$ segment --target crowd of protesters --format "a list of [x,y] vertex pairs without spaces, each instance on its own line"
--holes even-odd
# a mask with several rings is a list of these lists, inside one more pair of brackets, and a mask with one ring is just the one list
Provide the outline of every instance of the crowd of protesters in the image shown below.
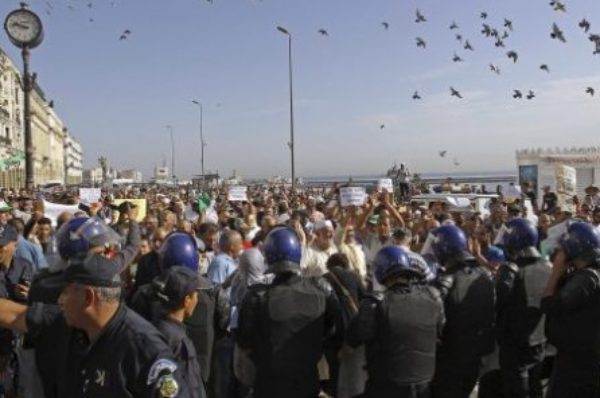
[[[585,197],[566,205],[547,186],[540,201],[525,184],[521,198],[492,197],[485,214],[470,208],[452,209],[445,201],[410,202],[408,188],[402,187],[402,199],[387,191],[370,190],[362,206],[340,206],[339,186],[290,188],[282,185],[257,185],[248,187],[246,200],[229,201],[227,186],[201,190],[150,186],[104,191],[98,203],[79,203],[77,192],[45,193],[9,190],[0,191],[0,295],[8,300],[0,301],[0,351],[1,397],[95,396],[205,396],[218,398],[273,397],[388,397],[529,397],[598,396],[600,389],[600,225],[600,194],[595,185],[587,188]],[[49,355],[53,342],[48,343],[49,309],[39,304],[58,304],[67,325],[86,332],[88,340],[72,365],[66,352]],[[133,366],[105,359],[108,365],[120,368],[118,383],[109,369],[92,368],[86,377],[87,356],[101,341],[105,350],[133,349]],[[126,333],[142,346],[122,348],[127,342],[95,340],[115,330],[116,317],[129,326]],[[77,300],[67,287],[74,284],[89,286],[89,302],[80,303],[81,319],[69,314]],[[78,207],[53,216],[44,207],[50,202]],[[71,277],[52,286],[53,274]],[[78,379],[63,385],[52,379],[61,377]],[[135,368],[145,380],[131,380]],[[141,210],[135,199],[146,199]],[[143,362],[145,350],[153,354]],[[146,216],[136,222],[140,210]]]

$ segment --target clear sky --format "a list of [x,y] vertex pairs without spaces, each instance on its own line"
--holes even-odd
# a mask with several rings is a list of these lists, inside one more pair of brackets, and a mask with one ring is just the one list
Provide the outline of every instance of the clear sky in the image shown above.
[[[545,0],[212,0],[29,0],[32,9],[42,16],[46,33],[45,42],[32,53],[32,66],[48,99],[53,99],[59,115],[84,146],[86,166],[94,166],[99,155],[106,155],[114,168],[139,168],[148,177],[154,165],[171,161],[168,125],[175,127],[176,175],[184,179],[200,170],[199,110],[190,100],[199,99],[204,105],[205,167],[229,175],[234,168],[244,176],[289,175],[289,124],[287,38],[275,29],[280,24],[293,34],[296,153],[297,176],[338,175],[360,175],[384,172],[395,160],[421,172],[515,170],[515,149],[527,147],[596,146],[600,123],[600,55],[593,55],[593,46],[577,23],[585,16],[591,23],[591,32],[600,33],[600,2],[596,0],[566,0],[567,14],[554,11]],[[515,25],[503,49],[494,47],[494,41],[480,34],[482,21],[504,32],[503,19],[507,16]],[[20,56],[2,31],[0,44],[20,66]],[[549,38],[553,21],[565,31],[567,44]],[[512,89],[535,90],[536,99],[513,100]],[[19,6],[17,1],[1,0],[1,16]],[[455,37],[457,32],[470,41],[475,51],[465,51]],[[415,24],[415,9],[420,8],[428,22]],[[520,54],[516,65],[504,54],[512,48]],[[459,90],[465,99],[450,97],[450,85]],[[427,49],[416,48],[417,35],[427,41]],[[489,71],[489,63],[500,66],[500,76]],[[599,92],[593,98],[584,91],[590,85]],[[126,28],[132,32],[126,40],[118,40]],[[451,62],[455,51],[465,62]],[[412,100],[413,91],[418,90],[423,100]],[[448,29],[453,20],[460,26],[456,31]],[[548,64],[550,73],[538,69],[541,64]],[[480,20],[482,10],[489,14],[487,21]],[[449,151],[444,159],[437,154],[442,149]],[[328,37],[317,32],[326,28]]]

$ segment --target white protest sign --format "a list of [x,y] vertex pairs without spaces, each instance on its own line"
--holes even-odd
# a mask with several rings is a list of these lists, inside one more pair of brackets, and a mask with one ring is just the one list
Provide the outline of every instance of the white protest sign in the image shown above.
[[228,201],[248,201],[247,194],[247,187],[245,186],[232,186],[229,188],[228,195]]
[[515,185],[513,184],[508,187],[504,193],[504,198],[506,203],[512,203],[516,201],[517,199],[521,199],[522,193],[522,191],[520,185]]
[[43,200],[44,210],[44,215],[52,221],[53,226],[56,226],[58,216],[64,212],[67,212],[73,214],[82,210],[76,205],[66,205],[58,204],[50,202]]
[[79,198],[81,203],[88,204],[96,203],[100,201],[101,195],[101,189],[99,188],[79,188]]
[[557,165],[555,170],[556,188],[556,192],[558,199],[558,205],[574,213],[575,211],[575,206],[573,202],[573,198],[576,194],[577,183],[576,174],[576,169],[569,166]]
[[340,189],[340,202],[342,207],[353,206],[361,206],[364,204],[366,196],[366,192],[364,187],[344,187]]
[[384,178],[378,180],[377,188],[378,192],[383,192],[381,191],[385,190],[389,193],[393,193],[394,192],[393,183],[391,179],[389,178]]

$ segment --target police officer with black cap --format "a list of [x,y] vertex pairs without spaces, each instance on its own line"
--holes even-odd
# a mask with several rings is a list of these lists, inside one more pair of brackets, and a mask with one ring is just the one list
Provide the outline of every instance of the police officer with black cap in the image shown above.
[[548,317],[547,328],[548,340],[556,347],[557,352],[549,387],[547,393],[548,398],[566,397],[589,398],[597,398],[600,393],[600,233],[593,225],[581,222],[575,222],[568,227],[567,232],[560,242],[560,248],[554,257],[552,271],[542,300],[541,309]]
[[155,280],[155,285],[157,286],[156,293],[160,301],[163,310],[155,325],[166,339],[169,346],[172,350],[190,388],[192,398],[203,398],[207,395],[202,381],[200,367],[194,346],[187,334],[184,321],[192,316],[198,302],[198,291],[207,287],[194,271],[182,266],[176,266],[169,269]]
[[347,339],[349,347],[357,347],[365,342],[366,348],[368,379],[365,392],[365,398],[420,398],[430,397],[430,383],[434,374],[436,345],[441,334],[444,321],[443,303],[439,293],[435,288],[423,285],[424,276],[422,271],[413,266],[405,250],[397,246],[388,246],[380,250],[374,260],[374,273],[377,280],[387,289],[377,296],[368,297],[361,302],[358,315],[351,324]]
[[[190,317],[185,320],[188,335],[194,344],[204,383],[208,383],[210,378],[212,360],[215,336],[215,322],[216,300],[212,286],[206,278],[199,277],[203,287],[198,293],[198,302]],[[173,232],[166,237],[159,251],[159,260],[156,266],[159,271],[159,276],[171,268],[177,266],[183,266],[198,274],[199,255],[195,239],[189,234],[182,232]],[[161,313],[160,306],[156,293],[160,285],[153,282],[139,287],[130,301],[129,306],[140,315],[152,323],[156,323]],[[160,277],[154,280],[160,282]]]
[[268,267],[267,272],[276,275],[271,285],[250,288],[241,305],[238,328],[236,338],[240,347],[248,350],[256,368],[254,391],[255,397],[266,398],[299,398],[316,397],[319,393],[319,375],[317,369],[317,364],[322,356],[324,339],[331,337],[339,321],[339,305],[330,285],[322,278],[303,278],[300,274],[300,266],[302,249],[296,233],[290,228],[280,226],[270,231],[266,238],[263,248]]
[[504,392],[507,397],[524,398],[530,397],[541,398],[543,394],[541,382],[542,364],[546,339],[544,332],[544,317],[540,307],[543,293],[551,272],[551,264],[541,256],[536,248],[538,241],[538,231],[530,221],[522,218],[514,218],[505,225],[507,229],[503,237],[504,247],[510,261],[500,266],[496,276],[497,308],[497,338],[499,346],[499,359],[503,380]]
[[35,303],[28,307],[5,299],[0,299],[0,325],[10,328],[28,332],[33,341],[38,361],[43,365],[38,368],[45,382],[45,398],[80,397],[92,398],[119,397],[190,397],[188,386],[183,379],[171,352],[157,329],[120,303],[121,285],[118,269],[112,261],[100,255],[91,255],[82,262],[69,266],[63,274],[65,284],[59,298],[59,306],[40,303]]
[[495,292],[493,279],[489,271],[479,266],[478,262],[467,250],[467,240],[463,231],[455,225],[444,225],[433,231],[433,251],[443,269],[439,274],[435,283],[444,298],[446,322],[443,332],[440,346],[437,353],[435,374],[432,384],[433,397],[438,398],[468,398],[477,381],[482,361],[482,357],[493,352],[495,343]]

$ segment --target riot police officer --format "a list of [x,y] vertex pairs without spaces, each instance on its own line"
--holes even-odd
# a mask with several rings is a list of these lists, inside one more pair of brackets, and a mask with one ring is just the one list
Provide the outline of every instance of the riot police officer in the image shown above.
[[504,389],[506,397],[525,398],[530,397],[541,398],[543,395],[541,383],[541,371],[546,339],[544,332],[544,317],[540,307],[544,290],[551,272],[551,264],[541,256],[536,247],[538,240],[537,228],[528,220],[521,218],[515,218],[506,224],[507,230],[504,235],[504,247],[510,261],[500,266],[496,276],[497,308],[497,336],[499,347],[499,357],[503,380]]
[[561,239],[559,252],[554,256],[552,271],[542,301],[541,308],[548,318],[547,334],[549,341],[556,347],[557,352],[547,397],[552,398],[563,397],[594,398],[600,396],[600,234],[592,224],[576,222],[569,226],[566,235]]
[[[211,365],[215,332],[215,299],[210,289],[201,289],[198,293],[198,303],[191,315],[185,322],[188,335],[193,343],[197,354],[204,383],[208,383],[210,376]],[[194,237],[184,232],[173,232],[167,236],[159,251],[159,261],[156,265],[161,274],[173,266],[183,266],[197,273],[199,261],[199,255]],[[156,295],[157,287],[152,282],[138,288],[131,300],[130,307],[147,320],[154,323],[160,315],[160,305]],[[205,278],[199,277],[205,286],[209,283]]]
[[275,227],[267,236],[263,247],[268,268],[267,272],[276,275],[271,285],[251,288],[243,300],[240,311],[238,329],[236,336],[239,346],[250,351],[250,356],[256,367],[256,375],[254,385],[255,396],[263,398],[277,398],[281,397],[296,398],[316,397],[319,392],[319,376],[317,370],[317,364],[323,353],[323,341],[333,333],[338,320],[339,307],[330,285],[322,278],[303,278],[300,274],[300,266],[302,249],[296,234],[292,229],[285,227]]
[[430,383],[434,373],[436,345],[441,333],[444,320],[443,302],[439,293],[435,288],[423,285],[424,276],[421,271],[412,266],[405,250],[397,246],[388,246],[380,250],[374,260],[374,274],[380,284],[386,287],[385,291],[377,296],[368,297],[361,302],[358,315],[352,322],[347,339],[349,346],[357,347],[365,342],[366,346],[368,379],[365,392],[366,398],[418,398],[430,396]]
[[481,365],[482,357],[493,352],[495,340],[495,293],[494,284],[490,272],[479,266],[478,262],[467,250],[467,240],[463,231],[455,225],[444,225],[433,231],[434,238],[432,248],[437,259],[443,267],[435,283],[444,298],[446,321],[436,359],[435,375],[432,384],[433,397],[468,398],[476,383]]

